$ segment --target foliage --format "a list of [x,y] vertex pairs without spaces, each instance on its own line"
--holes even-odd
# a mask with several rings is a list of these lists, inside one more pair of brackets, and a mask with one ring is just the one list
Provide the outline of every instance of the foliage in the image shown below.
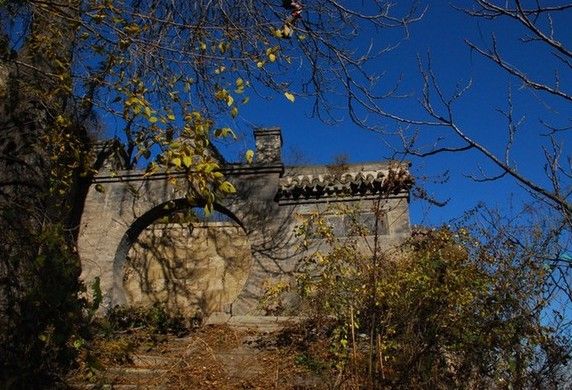
[[190,325],[183,315],[170,311],[165,307],[159,304],[156,304],[148,308],[141,307],[137,308],[116,307],[109,310],[99,326],[103,327],[113,332],[123,331],[135,328],[146,328],[150,333],[183,335],[188,333]]
[[454,231],[448,228],[419,230],[398,249],[373,252],[364,244],[375,235],[365,232],[345,238],[333,237],[331,227],[318,214],[300,227],[300,232],[308,244],[318,241],[323,244],[304,264],[299,280],[299,288],[309,306],[308,311],[324,318],[333,317],[337,324],[331,341],[339,374],[354,385],[399,388],[421,388],[556,387],[560,381],[570,354],[568,337],[549,324],[545,317],[553,308],[543,293],[551,270],[543,265],[536,257],[517,250],[506,241],[500,241],[498,236],[489,242],[481,241],[464,228]]
[[157,304],[151,307],[116,307],[107,311],[104,316],[95,317],[85,333],[85,338],[75,338],[74,345],[77,349],[76,360],[77,365],[72,376],[87,380],[94,380],[100,372],[111,365],[132,363],[132,355],[140,348],[151,349],[167,339],[170,334],[179,337],[190,334],[190,326],[189,321],[179,314],[168,310],[164,306]]
[[[3,303],[0,321],[0,382],[4,388],[36,388],[58,380],[73,360],[76,350],[72,342],[81,333],[83,303],[76,297],[81,288],[78,278],[77,260],[65,239],[61,226],[49,225],[35,236],[27,236],[28,244],[14,246],[10,252],[2,251],[3,259],[2,266],[10,269],[3,269],[2,297],[7,300]],[[21,231],[15,229],[6,232],[3,245],[13,238],[19,243]]]
[[[373,76],[365,76],[363,67],[374,55],[370,48],[355,50],[353,43],[356,31],[371,28],[401,28],[407,35],[407,25],[420,17],[422,11],[402,6],[394,11],[389,3],[375,0],[360,6],[346,6],[330,1],[305,5],[300,23],[288,22],[290,10],[268,1],[241,1],[230,4],[223,1],[176,4],[162,0],[151,0],[132,2],[97,0],[68,0],[54,4],[30,0],[11,4],[0,10],[0,17],[7,22],[3,32],[15,57],[7,62],[16,64],[26,73],[41,78],[45,89],[40,96],[44,100],[66,95],[69,107],[53,114],[52,119],[84,123],[93,113],[115,119],[117,134],[126,141],[130,165],[149,160],[153,155],[168,150],[187,162],[186,167],[213,162],[212,155],[202,153],[212,139],[237,137],[230,126],[214,126],[214,118],[232,123],[249,99],[250,92],[261,94],[278,91],[285,101],[295,103],[295,96],[307,96],[315,99],[315,114],[327,117],[340,80],[347,80],[342,85],[354,105],[366,105],[382,98],[370,91]],[[171,144],[183,132],[187,140],[187,148],[171,148]],[[290,39],[280,34],[286,23],[293,32]],[[289,71],[295,67],[298,71],[295,79]],[[196,115],[202,118],[198,125]]]

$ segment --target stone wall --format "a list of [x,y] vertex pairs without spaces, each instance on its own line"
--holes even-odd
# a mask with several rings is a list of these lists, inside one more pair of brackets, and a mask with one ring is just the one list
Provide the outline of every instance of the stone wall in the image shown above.
[[247,279],[252,263],[250,245],[243,229],[235,223],[225,222],[189,222],[170,224],[153,224],[142,232],[129,251],[126,262],[123,283],[127,304],[149,306],[155,303],[160,303],[191,316],[199,310],[204,314],[227,311],[230,304],[237,298]]
[[[101,172],[94,180],[86,200],[78,244],[82,262],[82,277],[88,282],[96,277],[100,278],[106,307],[127,304],[148,304],[155,300],[174,300],[191,311],[199,307],[207,311],[224,311],[231,314],[263,314],[258,305],[268,283],[289,277],[305,254],[294,231],[305,215],[324,212],[339,232],[343,232],[345,220],[335,212],[341,206],[358,210],[364,223],[372,226],[374,210],[382,210],[380,236],[384,245],[393,245],[409,235],[408,190],[410,182],[408,164],[391,162],[347,165],[340,169],[322,166],[284,167],[279,159],[282,140],[279,130],[259,130],[255,133],[261,156],[256,155],[254,165],[227,164],[222,172],[237,188],[236,194],[220,200],[214,207],[234,224],[216,232],[210,228],[189,234],[175,227],[155,238],[156,228],[148,229],[154,222],[170,213],[201,205],[188,203],[184,194],[168,184],[169,174],[161,173],[149,176],[140,171]],[[227,282],[222,275],[231,275]]]

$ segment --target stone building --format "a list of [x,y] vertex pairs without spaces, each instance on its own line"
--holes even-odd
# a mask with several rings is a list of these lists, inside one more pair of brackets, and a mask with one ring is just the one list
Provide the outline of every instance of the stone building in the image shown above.
[[[224,173],[237,189],[237,193],[219,200],[212,215],[206,217],[199,204],[189,204],[184,194],[168,183],[169,174],[163,173],[145,176],[143,170],[118,171],[102,170],[94,179],[86,200],[78,242],[82,265],[82,277],[87,283],[99,276],[106,306],[125,305],[148,305],[158,302],[191,314],[199,308],[203,313],[224,312],[232,315],[265,314],[259,303],[267,286],[274,281],[288,279],[307,252],[299,244],[295,229],[309,214],[322,213],[337,235],[346,235],[347,217],[334,211],[340,206],[352,207],[373,236],[374,225],[383,245],[391,245],[407,237],[410,231],[408,205],[410,180],[407,163],[388,162],[331,166],[284,166],[281,156],[282,138],[280,129],[272,128],[255,130],[256,152],[253,164],[225,164]],[[164,217],[175,213],[184,216],[175,222]],[[105,192],[96,191],[97,186],[104,186]]]

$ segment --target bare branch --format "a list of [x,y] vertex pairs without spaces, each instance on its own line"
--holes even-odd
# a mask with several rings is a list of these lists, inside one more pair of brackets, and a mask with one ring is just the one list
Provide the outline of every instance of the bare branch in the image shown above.
[[492,38],[493,46],[492,51],[485,51],[468,40],[465,41],[469,47],[484,56],[488,58],[512,75],[519,79],[527,86],[534,89],[543,91],[562,98],[568,101],[572,102],[572,95],[555,88],[553,88],[545,84],[537,82],[531,79],[519,70],[512,66],[502,59],[497,49],[495,37]]

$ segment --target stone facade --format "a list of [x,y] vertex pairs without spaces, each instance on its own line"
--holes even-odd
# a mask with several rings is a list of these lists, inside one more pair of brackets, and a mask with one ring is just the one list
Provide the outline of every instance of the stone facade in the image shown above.
[[[347,221],[333,210],[338,206],[350,206],[358,211],[361,222],[372,227],[379,216],[378,230],[384,245],[393,245],[409,235],[408,189],[410,181],[407,163],[390,162],[347,165],[337,167],[315,166],[284,167],[280,158],[282,139],[279,129],[255,130],[257,152],[253,164],[225,164],[224,173],[237,189],[236,194],[220,200],[215,208],[225,221],[198,221],[173,225],[155,223],[167,214],[192,207],[183,194],[167,183],[168,175],[163,172],[146,177],[142,171],[121,171],[117,173],[102,170],[94,180],[86,200],[78,244],[82,262],[82,276],[87,282],[99,276],[106,305],[165,303],[189,312],[200,308],[205,314],[222,311],[233,315],[262,314],[258,304],[265,291],[265,286],[273,281],[289,277],[305,254],[295,235],[295,229],[308,214],[323,213],[337,234],[344,234]],[[95,190],[98,184],[106,189],[103,193]]]
[[208,313],[225,311],[237,297],[246,282],[252,263],[252,257],[247,235],[240,226],[230,221],[220,222],[193,222],[162,224],[154,224],[142,232],[128,253],[123,279],[123,287],[127,303],[131,305],[151,305],[155,303],[163,303],[192,317],[198,311]]

